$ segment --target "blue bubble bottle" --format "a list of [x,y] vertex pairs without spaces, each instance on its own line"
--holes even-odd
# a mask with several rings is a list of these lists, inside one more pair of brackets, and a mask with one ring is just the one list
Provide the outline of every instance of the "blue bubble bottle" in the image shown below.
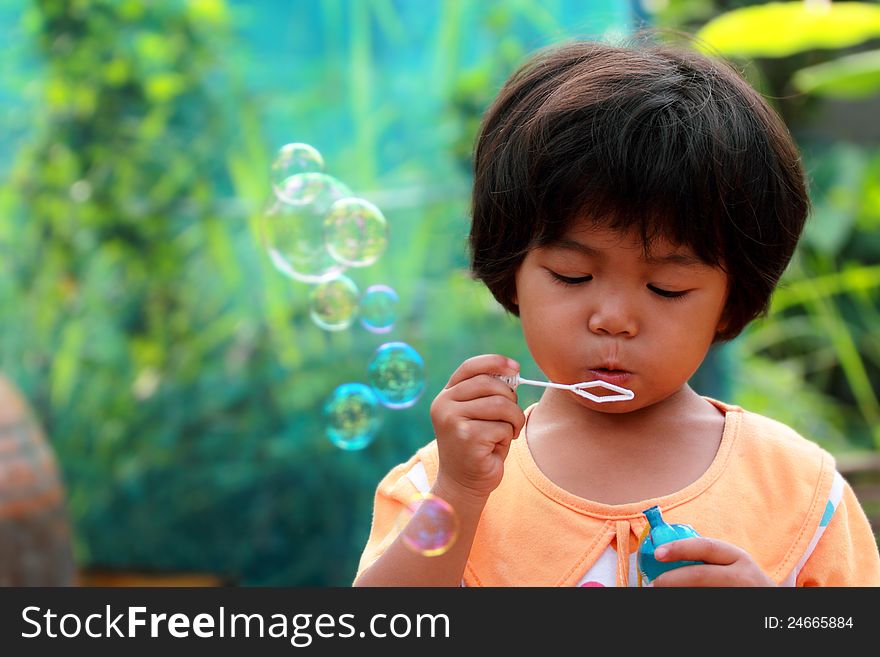
[[637,561],[639,581],[639,586],[646,586],[664,572],[688,565],[701,564],[705,562],[681,560],[670,562],[662,562],[654,559],[654,550],[661,545],[676,540],[700,536],[692,526],[685,524],[668,524],[663,519],[658,505],[643,511],[649,522],[640,539],[637,552]]

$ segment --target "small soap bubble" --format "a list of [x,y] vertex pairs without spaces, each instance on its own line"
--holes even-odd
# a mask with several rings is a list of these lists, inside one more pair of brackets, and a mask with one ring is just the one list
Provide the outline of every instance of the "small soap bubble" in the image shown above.
[[459,520],[452,506],[441,498],[430,493],[418,493],[410,499],[397,521],[401,527],[401,540],[412,551],[427,557],[442,555],[450,549],[458,536]]
[[368,381],[383,405],[393,409],[399,409],[409,407],[416,403],[424,390],[425,385],[424,374],[424,361],[414,348],[404,342],[389,342],[378,347],[371,358],[367,369]]
[[363,267],[375,263],[380,257],[387,246],[388,230],[386,219],[378,208],[366,200],[352,197],[342,199],[334,203],[326,216],[324,225],[326,248],[334,259],[348,266]]
[[92,195],[92,185],[86,180],[78,180],[72,184],[69,191],[71,199],[78,203],[83,203],[89,200]]
[[296,174],[316,172],[322,172],[324,168],[323,156],[313,147],[304,143],[289,143],[280,148],[271,167],[271,181],[276,194],[283,200],[285,193],[285,182],[292,176]]
[[355,283],[343,274],[335,278],[315,285],[310,294],[310,315],[313,321],[321,328],[328,331],[339,331],[348,328],[353,322],[358,310],[359,302],[359,292]]
[[328,438],[340,449],[351,451],[362,449],[372,442],[380,424],[379,403],[374,391],[368,386],[362,383],[353,382],[339,385],[330,395],[324,405],[324,414],[327,422],[326,431]]
[[359,311],[361,325],[370,332],[379,334],[390,332],[397,318],[397,307],[399,298],[395,290],[388,285],[378,284],[367,288],[361,297]]
[[302,173],[289,177],[285,183],[285,200],[275,199],[261,218],[260,231],[264,245],[275,267],[284,274],[296,280],[309,283],[315,283],[331,279],[344,271],[345,266],[330,255],[324,245],[323,225],[325,216],[334,202],[351,194],[349,188],[340,181],[328,175],[320,173]]

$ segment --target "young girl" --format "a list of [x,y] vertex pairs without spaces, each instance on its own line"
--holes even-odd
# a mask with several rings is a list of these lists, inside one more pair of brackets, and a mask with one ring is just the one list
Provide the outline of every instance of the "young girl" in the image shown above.
[[[646,523],[643,510],[659,505],[666,522],[691,524],[702,536],[671,542],[656,552],[661,561],[703,561],[666,572],[651,583],[655,586],[831,586],[880,585],[880,555],[865,513],[828,453],[781,423],[695,393],[687,384],[712,344],[732,339],[767,309],[771,294],[794,251],[810,206],[797,150],[783,123],[758,94],[727,65],[688,51],[661,46],[618,47],[581,41],[538,53],[509,79],[486,114],[476,143],[471,240],[472,270],[509,312],[519,316],[530,354],[549,381],[568,384],[599,380],[633,391],[633,399],[601,403],[567,390],[548,388],[539,402],[522,411],[513,388],[498,377],[518,374],[519,364],[501,355],[480,355],[463,362],[430,406],[436,439],[386,475],[378,486],[371,532],[360,562],[355,586],[637,586],[635,550]],[[399,516],[412,497],[430,491],[453,506],[459,525],[457,540],[440,556],[424,556],[403,544]]]

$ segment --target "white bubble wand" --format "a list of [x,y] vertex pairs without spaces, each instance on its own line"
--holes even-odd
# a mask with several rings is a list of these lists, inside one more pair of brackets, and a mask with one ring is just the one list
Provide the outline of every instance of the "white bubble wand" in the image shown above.
[[[517,374],[510,376],[495,375],[514,390],[521,384],[550,388],[569,390],[583,397],[599,403],[633,400],[635,395],[633,391],[601,380],[597,380],[573,384],[563,384],[526,379]],[[593,388],[603,388],[619,394],[599,396],[586,391]]]

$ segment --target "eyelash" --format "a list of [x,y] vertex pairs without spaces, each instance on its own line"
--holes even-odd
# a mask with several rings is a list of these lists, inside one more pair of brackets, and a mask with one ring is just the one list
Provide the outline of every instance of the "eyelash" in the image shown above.
[[688,294],[688,291],[671,291],[663,290],[649,285],[648,288],[653,292],[664,299],[672,301],[681,300]]
[[565,286],[575,286],[581,283],[587,282],[593,279],[591,275],[575,278],[563,276],[554,272],[550,271],[553,280]]
[[[582,283],[589,282],[593,278],[591,275],[575,278],[563,276],[554,272],[550,271],[553,280],[558,283],[566,287],[571,287],[576,286]],[[688,291],[671,291],[663,290],[648,284],[647,288],[663,299],[672,301],[681,300],[688,294]]]

